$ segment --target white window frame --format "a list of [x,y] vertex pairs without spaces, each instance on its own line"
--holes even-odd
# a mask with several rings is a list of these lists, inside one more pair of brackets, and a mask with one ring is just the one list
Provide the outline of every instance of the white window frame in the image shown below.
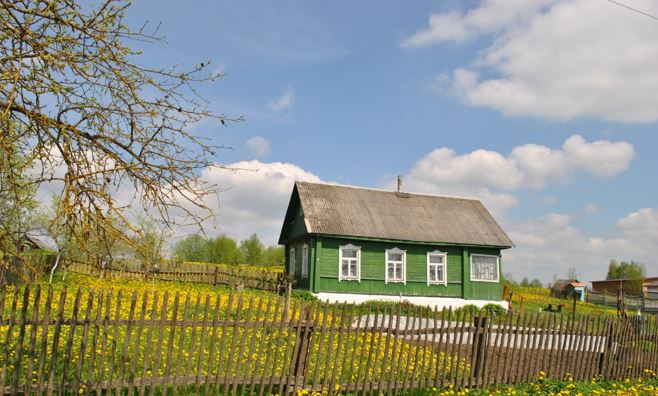
[[[406,284],[406,250],[402,250],[396,247],[394,248],[385,250],[385,284],[392,283],[401,283]],[[388,275],[388,271],[389,263],[399,263],[396,261],[389,261],[389,254],[402,254],[402,260],[401,264],[402,270],[402,279],[390,279]]]
[[309,270],[308,265],[308,245],[304,244],[302,248],[302,260],[301,275],[302,279],[307,279]]
[[[427,282],[428,286],[431,285],[442,285],[447,286],[447,253],[437,250],[431,252],[427,252]],[[442,267],[443,275],[443,281],[430,281],[431,266]],[[430,257],[434,257],[439,256],[443,258],[442,264],[432,263],[430,261]]]
[[[470,280],[474,282],[479,282],[500,283],[500,257],[496,255],[480,254],[470,254]],[[473,257],[492,257],[496,258],[496,280],[482,279],[474,278],[473,273],[474,275],[473,266]]]
[[289,254],[289,266],[288,270],[289,274],[293,276],[295,275],[296,259],[296,251],[294,247],[290,247]]
[[[338,273],[338,281],[356,281],[360,283],[361,279],[361,247],[351,244],[346,245],[340,245],[339,248]],[[357,273],[356,277],[350,276],[342,276],[343,250],[356,250],[356,261]],[[349,263],[348,265],[348,275],[349,273]],[[348,258],[351,260],[354,258]]]

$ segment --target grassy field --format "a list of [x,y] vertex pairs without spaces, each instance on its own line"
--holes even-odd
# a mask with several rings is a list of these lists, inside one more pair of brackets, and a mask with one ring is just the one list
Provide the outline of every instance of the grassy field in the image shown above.
[[[511,287],[510,290],[514,293],[512,302],[515,310],[526,312],[534,312],[545,311],[547,306],[550,304],[554,307],[564,304],[563,312],[569,313],[573,312],[573,300],[556,298],[550,295],[550,290],[546,288]],[[576,302],[576,312],[580,314],[611,314],[616,315],[616,308],[606,306],[587,303],[587,302]]]

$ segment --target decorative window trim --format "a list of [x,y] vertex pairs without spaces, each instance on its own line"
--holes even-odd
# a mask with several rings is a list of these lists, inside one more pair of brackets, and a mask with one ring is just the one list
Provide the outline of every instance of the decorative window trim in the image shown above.
[[[500,256],[495,255],[481,254],[470,254],[470,280],[474,282],[500,283]],[[492,257],[496,258],[496,280],[483,279],[473,278],[473,257]]]
[[[442,285],[447,286],[447,253],[437,250],[431,252],[427,252],[427,282],[428,286],[433,285]],[[443,269],[443,281],[430,281],[430,270],[431,266],[441,266]],[[440,256],[444,258],[442,264],[430,263],[430,256]]]
[[[361,282],[361,246],[356,246],[350,243],[346,245],[340,245],[339,248],[338,271],[338,281],[354,281]],[[343,250],[356,250],[356,265],[357,269],[356,273],[356,277],[349,276],[345,277],[342,274]],[[349,267],[348,272],[349,274]]]
[[308,246],[309,245],[305,244],[302,247],[302,257],[301,278],[303,279],[307,279],[308,277],[309,269],[308,250]]
[[289,262],[288,273],[293,276],[295,275],[296,261],[296,250],[294,247],[290,247],[289,254]]
[[[406,250],[402,250],[396,247],[392,249],[386,249],[385,252],[385,284],[392,283],[401,283],[406,285]],[[402,268],[402,280],[396,279],[390,279],[388,275],[389,259],[388,260],[389,253],[396,254],[402,254],[402,260],[401,264]]]

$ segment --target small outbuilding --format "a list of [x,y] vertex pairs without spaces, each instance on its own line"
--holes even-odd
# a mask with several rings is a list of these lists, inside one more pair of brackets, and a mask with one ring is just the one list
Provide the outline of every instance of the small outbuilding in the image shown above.
[[473,304],[478,305],[494,302],[507,306],[502,300],[501,267],[502,251],[513,246],[512,242],[479,200],[417,194],[328,184],[295,182],[279,240],[286,250],[286,271],[294,276],[296,288],[307,290],[326,300],[361,302],[367,300],[407,300],[413,303],[438,306]]
[[558,298],[571,298],[576,292],[579,293],[579,300],[584,302],[587,288],[586,284],[581,282],[576,279],[560,279],[555,281],[551,287],[551,296]]

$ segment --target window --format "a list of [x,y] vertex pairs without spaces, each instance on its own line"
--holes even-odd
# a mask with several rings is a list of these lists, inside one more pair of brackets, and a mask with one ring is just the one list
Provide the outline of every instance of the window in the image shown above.
[[290,249],[289,256],[289,268],[288,272],[289,274],[294,276],[295,271],[296,259],[296,255],[295,248],[291,247]]
[[303,245],[302,252],[302,262],[301,275],[302,279],[304,279],[308,278],[308,247],[307,245]]
[[498,264],[499,260],[498,256],[473,254],[471,256],[471,281],[495,282],[499,282],[499,266]]
[[446,269],[447,257],[446,253],[441,252],[437,250],[438,251],[428,252],[427,255],[427,261],[428,271],[427,275],[428,285],[447,285],[447,274]]
[[360,247],[349,244],[344,246],[339,246],[339,281],[344,280],[355,280],[360,282]]
[[395,248],[393,249],[385,250],[386,266],[386,272],[385,283],[393,282],[406,283],[405,263],[406,257],[406,251]]

